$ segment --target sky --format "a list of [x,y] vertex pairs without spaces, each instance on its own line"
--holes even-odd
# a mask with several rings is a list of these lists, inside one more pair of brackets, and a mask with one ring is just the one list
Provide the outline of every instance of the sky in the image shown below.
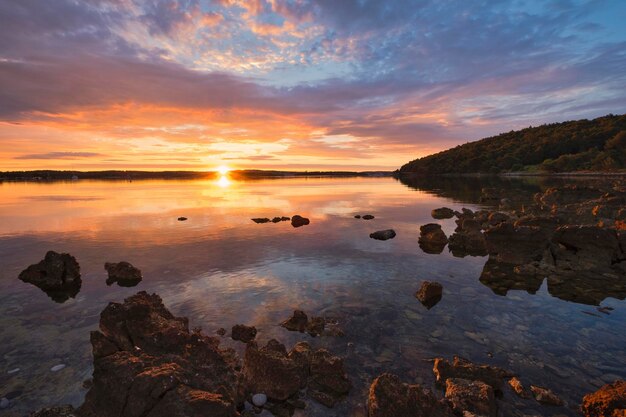
[[0,0],[0,170],[55,169],[98,170],[104,169],[209,170],[225,165],[234,169],[335,170],[392,170],[413,159],[494,134],[536,125],[626,112],[626,0],[393,0]]

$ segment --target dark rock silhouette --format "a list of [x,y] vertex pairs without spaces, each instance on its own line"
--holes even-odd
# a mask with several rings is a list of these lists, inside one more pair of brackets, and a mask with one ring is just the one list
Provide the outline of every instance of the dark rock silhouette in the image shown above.
[[385,241],[393,238],[396,236],[396,232],[392,229],[386,229],[388,230],[383,230],[374,232],[369,235],[372,239]]
[[248,326],[241,324],[237,324],[232,327],[231,332],[231,339],[242,342],[247,343],[255,339],[257,333],[257,329],[253,326]]
[[70,298],[74,298],[80,290],[82,284],[79,265],[75,258],[69,254],[65,253],[60,254],[53,251],[48,251],[43,260],[36,264],[31,265],[19,274],[19,279],[24,282],[33,284],[45,292],[51,298],[58,303],[62,303]]
[[107,285],[112,285],[114,282],[123,287],[132,287],[137,285],[142,279],[141,271],[128,262],[123,261],[118,263],[105,263],[104,267],[108,274],[108,278],[106,281]]
[[310,224],[310,221],[308,218],[303,217],[299,215],[295,215],[291,217],[291,225],[295,228]]

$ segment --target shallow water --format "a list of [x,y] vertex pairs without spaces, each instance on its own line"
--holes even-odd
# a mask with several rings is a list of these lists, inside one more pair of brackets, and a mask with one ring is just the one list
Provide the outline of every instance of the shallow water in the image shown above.
[[[224,179],[217,181],[85,181],[42,183],[0,183],[0,395],[11,399],[11,408],[0,415],[21,415],[44,406],[67,403],[79,405],[86,391],[81,384],[92,375],[89,332],[98,326],[99,312],[111,301],[120,301],[140,290],[158,293],[173,313],[190,317],[191,327],[200,326],[210,335],[218,328],[241,323],[257,326],[259,342],[275,337],[289,346],[300,339],[343,356],[355,387],[347,400],[331,411],[310,401],[301,416],[364,416],[365,395],[372,378],[385,371],[397,373],[405,380],[434,388],[430,357],[460,355],[474,361],[502,366],[517,372],[524,382],[550,387],[567,402],[567,407],[549,408],[505,394],[504,415],[574,415],[583,395],[616,378],[626,378],[626,301],[607,298],[601,304],[615,309],[608,314],[599,313],[594,306],[577,304],[542,283],[535,295],[523,290],[509,290],[504,297],[479,281],[487,257],[454,258],[446,248],[441,255],[427,255],[418,247],[419,225],[439,221],[448,235],[456,227],[453,220],[434,221],[429,211],[440,206],[476,208],[483,180],[423,181],[410,188],[391,178],[289,179],[240,182]],[[83,282],[79,295],[59,305],[41,290],[16,278],[24,268],[42,259],[48,250],[72,253],[80,263]],[[346,336],[313,338],[277,326],[297,308],[314,315],[337,318]],[[126,260],[143,270],[144,280],[133,289],[106,285],[105,262]],[[443,299],[429,311],[413,297],[422,280],[436,280],[444,285]],[[251,217],[291,216],[296,213],[311,218],[311,224],[294,230],[288,222],[255,224]],[[500,187],[515,195],[528,197],[546,184],[510,181],[486,185]],[[369,239],[369,232],[393,227],[398,237],[387,242]],[[375,214],[371,221],[353,219],[354,214]],[[225,338],[224,346],[244,347]],[[57,364],[67,365],[55,373],[50,369]],[[189,217],[186,222],[176,221],[179,216]]]

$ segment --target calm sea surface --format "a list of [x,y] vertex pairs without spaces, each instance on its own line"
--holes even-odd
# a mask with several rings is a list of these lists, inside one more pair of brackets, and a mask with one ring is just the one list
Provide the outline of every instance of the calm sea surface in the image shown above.
[[[454,258],[446,248],[441,255],[428,255],[418,247],[419,225],[439,221],[448,235],[456,228],[453,220],[434,221],[429,211],[440,206],[476,208],[482,184],[479,180],[453,180],[436,183],[424,182],[411,188],[391,178],[320,179],[290,179],[238,182],[223,178],[217,181],[85,181],[42,183],[0,182],[0,397],[10,398],[12,408],[0,411],[0,415],[21,415],[41,407],[65,403],[80,404],[85,393],[83,382],[92,376],[90,332],[98,327],[99,312],[111,301],[119,301],[141,290],[158,293],[172,313],[189,317],[191,327],[201,326],[208,335],[238,323],[256,325],[261,343],[275,337],[289,346],[301,339],[345,357],[348,372],[355,386],[348,399],[331,411],[310,401],[300,416],[362,416],[370,379],[385,371],[397,373],[405,380],[434,387],[430,357],[460,355],[474,361],[502,366],[519,373],[523,382],[550,387],[569,404],[562,408],[537,407],[533,400],[522,400],[505,393],[505,415],[574,415],[583,395],[614,379],[626,377],[626,302],[608,297],[600,305],[614,308],[609,315],[597,312],[596,307],[567,301],[567,296],[551,293],[545,281],[535,295],[523,290],[511,290],[503,297],[479,281],[487,257]],[[71,253],[80,262],[83,284],[76,298],[58,304],[36,287],[18,280],[19,273],[29,265],[40,261],[48,250]],[[283,329],[278,325],[295,310],[338,319],[346,336],[315,338]],[[129,261],[142,270],[145,279],[133,289],[106,285],[105,262]],[[413,296],[423,280],[436,280],[444,285],[443,299],[429,311]],[[310,225],[295,229],[288,222],[255,224],[251,217],[292,216],[296,213],[312,219]],[[518,195],[530,195],[544,184],[505,182],[488,184]],[[369,239],[369,232],[393,227],[398,237],[387,242]],[[354,214],[374,214],[374,221],[353,219]],[[243,346],[224,337],[223,344],[242,350]],[[50,369],[62,363],[66,367],[53,373]],[[176,221],[179,216],[189,217],[186,222]]]

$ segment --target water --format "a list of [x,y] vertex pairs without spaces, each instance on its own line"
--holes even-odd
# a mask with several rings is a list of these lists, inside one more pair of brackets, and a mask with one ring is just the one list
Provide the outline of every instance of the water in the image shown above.
[[[98,326],[99,313],[111,301],[120,301],[138,291],[158,292],[172,313],[189,317],[191,327],[201,326],[208,335],[238,323],[256,325],[260,342],[276,338],[289,346],[301,339],[344,356],[354,388],[348,399],[331,411],[310,401],[304,416],[362,416],[367,390],[372,378],[385,371],[397,373],[408,382],[418,382],[434,389],[430,358],[458,354],[477,362],[503,366],[519,374],[523,382],[550,387],[568,403],[564,408],[547,408],[505,393],[504,415],[574,415],[583,395],[614,379],[626,377],[626,302],[608,297],[601,304],[615,308],[610,315],[598,313],[595,307],[571,302],[542,283],[538,291],[509,290],[504,297],[479,281],[487,257],[454,258],[446,248],[441,255],[426,255],[418,246],[419,226],[433,221],[429,211],[440,206],[478,208],[478,196],[485,179],[424,181],[409,187],[391,178],[315,179],[290,179],[237,182],[223,178],[217,181],[83,181],[44,183],[0,183],[0,397],[8,397],[13,405],[0,415],[21,415],[41,407],[66,403],[79,405],[86,391],[81,385],[92,373],[89,332]],[[41,290],[16,278],[24,268],[42,259],[48,250],[71,253],[80,262],[83,282],[79,295],[59,305]],[[346,336],[313,338],[277,326],[297,308],[314,315],[337,318]],[[144,280],[134,289],[106,285],[105,262],[129,261],[143,271]],[[436,280],[444,285],[443,299],[429,311],[413,297],[422,280]],[[294,230],[288,222],[255,224],[251,217],[291,216],[296,213],[311,218],[311,224]],[[519,198],[527,198],[546,184],[509,182],[486,184],[502,188]],[[384,242],[368,238],[369,232],[393,227],[398,237]],[[455,227],[453,220],[439,221],[448,235]],[[354,214],[375,214],[375,220],[354,220]],[[241,350],[243,345],[224,338],[223,344]],[[53,373],[50,369],[62,363],[67,366]],[[189,217],[185,222],[176,221],[179,216]]]

